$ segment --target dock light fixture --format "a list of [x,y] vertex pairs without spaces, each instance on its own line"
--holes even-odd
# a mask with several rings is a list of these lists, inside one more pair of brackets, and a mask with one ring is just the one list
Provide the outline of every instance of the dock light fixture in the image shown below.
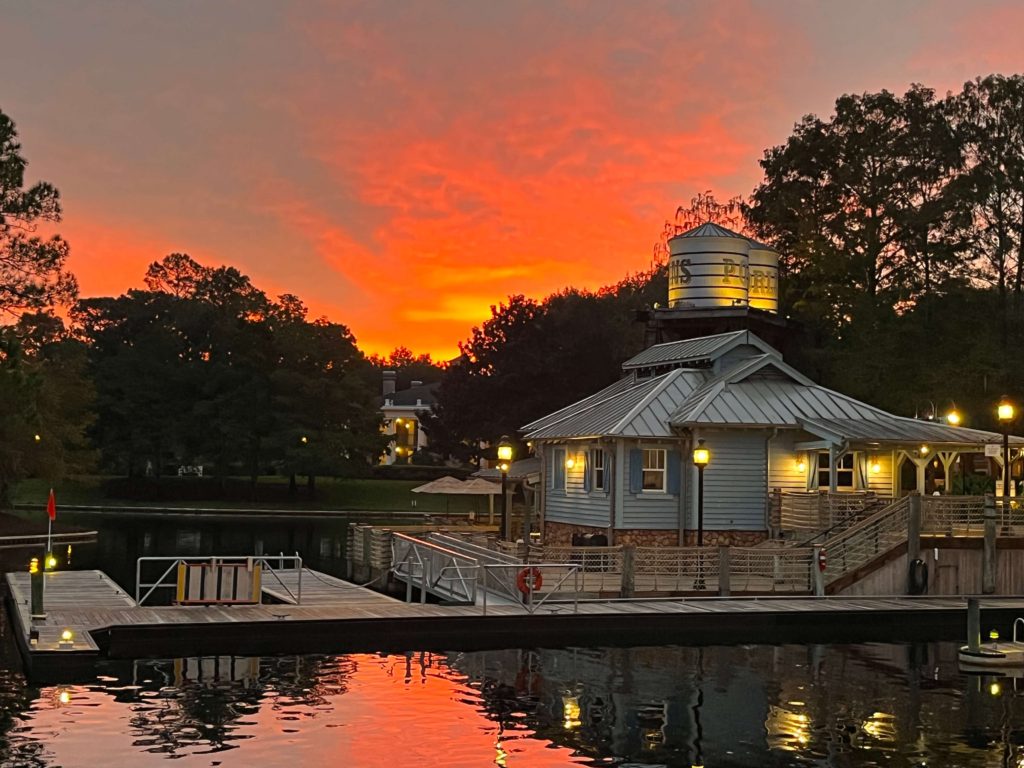
[[1001,692],[1001,685],[997,682],[993,682],[990,684],[989,691],[990,695],[994,696],[998,696]]
[[308,436],[304,435],[300,437],[300,441],[303,445],[308,443]]
[[51,570],[55,570],[57,566],[57,560],[52,552],[47,552],[45,559],[45,570],[49,571]]
[[999,633],[996,629],[992,629],[989,633],[989,639],[995,641],[999,640]]
[[497,456],[499,463],[499,469],[501,473],[501,538],[506,541],[511,538],[509,529],[508,510],[508,499],[507,482],[508,474],[513,457],[513,446],[510,439],[507,435],[502,435],[497,447]]
[[74,644],[74,634],[71,629],[65,627],[60,636],[59,647],[64,648],[71,648]]
[[37,433],[38,434],[34,434],[34,441],[37,442],[37,443],[41,441],[41,435]]
[[29,574],[37,574],[39,571],[39,560],[36,556],[30,559],[29,568]]
[[1002,396],[997,408],[997,416],[1001,429],[1003,441],[1003,498],[1008,499],[1010,495],[1010,475],[1011,469],[1009,445],[1008,439],[1010,426],[1015,418],[1015,408],[1006,396]]
[[58,701],[61,705],[65,705],[70,703],[71,699],[71,692],[66,688],[62,688],[58,694]]
[[[697,444],[692,451],[692,460],[698,471],[698,498],[697,511],[698,515],[697,542],[698,547],[703,547],[704,492],[704,470],[711,460],[710,452],[703,439],[698,439]],[[698,570],[695,588],[702,591],[705,587],[702,565],[702,558],[698,557]]]

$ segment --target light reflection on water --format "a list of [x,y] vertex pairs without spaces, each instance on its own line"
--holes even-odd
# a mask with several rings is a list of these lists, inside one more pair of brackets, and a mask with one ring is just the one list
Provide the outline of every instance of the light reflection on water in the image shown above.
[[0,765],[84,766],[177,764],[211,766],[489,766],[639,765],[650,766],[1024,766],[1024,687],[959,674],[953,644],[873,645],[598,648],[256,658],[235,657],[100,663],[89,682],[32,689],[17,672],[0,672]]

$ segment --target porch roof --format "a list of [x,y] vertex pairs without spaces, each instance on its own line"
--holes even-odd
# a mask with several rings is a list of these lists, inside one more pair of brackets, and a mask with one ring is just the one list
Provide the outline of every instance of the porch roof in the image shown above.
[[[988,444],[1001,444],[1002,434],[987,431],[941,424],[883,413],[884,418],[854,419],[830,418],[806,418],[801,420],[801,426],[808,432],[824,439],[857,443],[892,444],[926,444],[932,446],[942,445],[966,447],[979,447]],[[1024,445],[1024,437],[1010,435],[1009,442],[1014,445]]]

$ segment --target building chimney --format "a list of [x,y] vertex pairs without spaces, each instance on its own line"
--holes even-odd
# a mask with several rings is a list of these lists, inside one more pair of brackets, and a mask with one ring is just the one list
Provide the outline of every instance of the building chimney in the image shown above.
[[395,393],[396,389],[396,385],[397,375],[396,371],[390,370],[386,370],[382,372],[382,395],[386,397]]
[[410,387],[416,387],[420,386],[424,383],[423,382],[419,380],[415,380],[411,381]]

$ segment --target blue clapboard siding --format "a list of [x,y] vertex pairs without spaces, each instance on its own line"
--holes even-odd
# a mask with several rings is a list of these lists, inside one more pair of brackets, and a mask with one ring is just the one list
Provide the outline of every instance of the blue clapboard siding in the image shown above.
[[[710,530],[766,530],[766,502],[765,451],[768,432],[764,430],[703,431],[700,436],[704,438],[711,453],[711,461],[705,470],[704,527]],[[694,483],[696,479],[696,470],[692,470]]]
[[[559,447],[563,450],[548,450],[549,457],[547,471],[556,479],[565,478],[564,486],[550,487],[547,492],[545,515],[547,521],[604,528],[609,525],[612,494],[601,490],[586,491],[585,473],[591,471],[586,462],[587,450],[597,450],[596,446],[572,445]],[[612,450],[606,450],[606,487],[611,478],[609,470],[612,463]],[[564,467],[564,460],[568,455],[574,459],[576,465],[570,469]],[[555,467],[554,461],[562,461],[561,472]]]
[[[634,493],[630,490],[629,477],[629,466],[621,476],[626,483],[622,515],[615,526],[624,529],[657,530],[678,530],[680,526],[680,498],[678,494],[649,492]],[[666,461],[666,469],[669,462],[676,462],[677,466],[682,462],[682,455],[683,442],[673,443],[630,443],[626,451],[627,465],[629,464],[630,451],[642,448],[662,448],[667,450]]]

